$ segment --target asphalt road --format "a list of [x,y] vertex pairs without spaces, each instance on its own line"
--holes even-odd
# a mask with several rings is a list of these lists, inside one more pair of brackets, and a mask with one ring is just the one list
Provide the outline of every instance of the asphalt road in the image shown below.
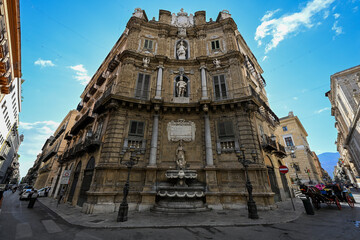
[[[34,239],[38,240],[47,239],[53,240],[58,239],[65,240],[70,239],[83,240],[104,239],[134,239],[138,240],[147,239],[180,239],[184,240],[197,239],[249,239],[253,240],[262,239],[298,239],[307,240],[318,239],[324,240],[339,239],[343,240],[347,239],[360,240],[360,204],[356,204],[352,210],[347,204],[342,203],[343,208],[340,212],[335,206],[328,207],[323,204],[321,209],[316,211],[315,215],[303,215],[295,221],[284,224],[236,227],[205,227],[163,228],[111,229],[92,229],[73,226],[64,221],[37,201],[33,209],[27,209],[28,201],[19,201],[19,195],[9,191],[5,193],[2,209],[0,216],[0,240],[25,239]],[[360,195],[358,192],[356,197],[360,203]]]

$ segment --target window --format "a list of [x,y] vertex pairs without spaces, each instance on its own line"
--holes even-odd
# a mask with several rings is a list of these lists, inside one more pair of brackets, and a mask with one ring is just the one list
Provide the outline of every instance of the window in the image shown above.
[[138,136],[143,137],[144,133],[144,122],[135,121],[131,121],[130,124],[129,134],[127,135],[132,136]]
[[293,142],[292,137],[286,137],[284,138],[286,145],[286,146],[291,147],[289,146],[294,146]]
[[287,131],[287,129],[288,131],[287,126],[283,126],[285,127],[282,127],[283,131]]
[[146,75],[146,74],[139,73],[138,77],[136,90],[135,93],[135,98],[144,99],[148,99],[149,93],[150,79],[150,75]]
[[218,134],[219,138],[232,138],[236,135],[234,135],[233,124],[231,121],[224,121],[222,122],[218,122]]
[[219,50],[220,49],[220,45],[219,40],[216,40],[211,42],[211,46],[212,50]]
[[144,45],[144,49],[151,50],[153,49],[153,41],[151,40],[145,39]]
[[218,76],[214,76],[213,81],[214,79],[214,89],[215,99],[218,100],[226,99],[227,97],[227,93],[225,77],[224,75],[220,75]]

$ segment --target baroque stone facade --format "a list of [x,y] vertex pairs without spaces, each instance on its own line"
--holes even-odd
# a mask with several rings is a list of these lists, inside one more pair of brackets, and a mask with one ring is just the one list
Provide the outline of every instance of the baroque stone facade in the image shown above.
[[332,107],[331,110],[331,115],[335,117],[335,126],[338,132],[336,143],[338,152],[340,153],[341,158],[338,164],[339,179],[349,183],[355,184],[360,188],[360,124],[359,120],[360,116],[360,65],[354,67],[334,74],[330,77],[331,85],[331,90],[325,94],[329,99]]
[[[168,179],[171,170],[187,168],[190,177],[196,177],[196,186],[203,189],[196,194],[210,208],[220,209],[227,208],[242,208],[246,206],[247,196],[244,167],[239,162],[236,155],[242,144],[246,149],[245,158],[252,159],[251,152],[256,151],[256,161],[249,166],[249,176],[252,182],[254,198],[259,208],[268,209],[274,204],[274,193],[271,185],[276,183],[279,199],[284,199],[289,192],[286,177],[281,177],[277,169],[286,153],[284,147],[276,141],[269,142],[269,136],[273,135],[279,120],[269,107],[265,89],[266,82],[261,75],[263,71],[239,32],[236,25],[229,12],[225,10],[219,13],[216,21],[206,22],[205,11],[200,11],[190,15],[182,10],[176,15],[164,10],[159,10],[159,20],[148,20],[145,11],[136,8],[123,33],[90,81],[81,96],[82,100],[78,106],[79,114],[76,118],[76,123],[67,134],[68,144],[59,161],[63,169],[71,170],[70,182],[66,186],[65,201],[84,207],[83,211],[89,213],[116,211],[122,199],[123,187],[127,177],[127,168],[121,163],[121,159],[129,159],[129,149],[134,147],[140,162],[133,167],[130,177],[130,190],[128,198],[130,210],[146,210],[158,204],[163,194],[159,190]],[[273,174],[271,180],[268,173],[271,167]]]

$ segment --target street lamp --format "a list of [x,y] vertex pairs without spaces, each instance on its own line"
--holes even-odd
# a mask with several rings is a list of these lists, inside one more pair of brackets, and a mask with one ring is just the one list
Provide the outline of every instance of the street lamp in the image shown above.
[[252,151],[251,155],[253,159],[253,162],[249,160],[245,159],[245,149],[243,145],[241,145],[240,149],[241,150],[236,152],[237,157],[239,162],[243,165],[245,169],[246,179],[246,186],[248,193],[249,196],[247,204],[248,206],[248,217],[252,219],[258,219],[259,217],[257,213],[257,207],[255,201],[253,200],[252,189],[252,185],[249,178],[248,171],[248,165],[254,163],[255,163],[257,157],[256,150]]
[[130,150],[130,159],[127,161],[123,161],[124,154],[123,151],[120,155],[120,164],[125,164],[123,165],[127,166],[128,171],[127,180],[124,186],[123,191],[123,199],[121,204],[120,205],[118,214],[117,218],[117,222],[122,222],[127,221],[128,217],[128,208],[127,197],[129,190],[129,179],[131,170],[134,165],[138,164],[140,156],[139,157],[140,152],[138,151],[135,152],[135,147],[131,146],[129,152]]
[[292,166],[295,170],[296,177],[297,183],[300,187],[301,183],[301,182],[298,176],[298,171],[300,171],[300,167],[296,164],[294,162],[294,158],[296,158],[295,151],[296,147],[295,146],[291,146],[289,147],[291,154],[290,152],[291,159],[292,157],[292,162],[293,162]]

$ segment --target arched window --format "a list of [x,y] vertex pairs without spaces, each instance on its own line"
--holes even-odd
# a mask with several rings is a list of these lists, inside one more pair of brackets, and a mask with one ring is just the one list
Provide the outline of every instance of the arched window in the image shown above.
[[86,170],[93,170],[95,166],[95,161],[94,157],[91,157],[87,164],[85,171]]

